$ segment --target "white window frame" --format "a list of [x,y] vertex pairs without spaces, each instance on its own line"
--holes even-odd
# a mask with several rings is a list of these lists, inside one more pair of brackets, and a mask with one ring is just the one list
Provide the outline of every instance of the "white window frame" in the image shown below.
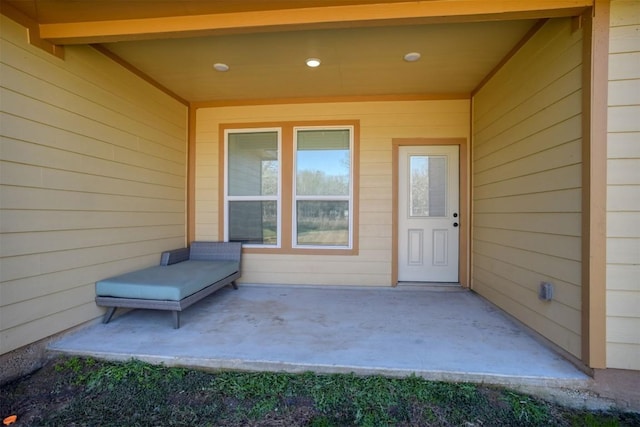
[[[291,203],[292,207],[291,218],[291,245],[293,249],[308,250],[327,250],[332,249],[345,250],[349,250],[353,249],[353,241],[354,225],[353,221],[354,193],[353,189],[354,183],[354,136],[355,130],[354,126],[348,125],[337,125],[333,126],[297,126],[293,127],[293,149],[292,188]],[[349,157],[350,161],[349,170],[349,194],[346,196],[297,196],[297,159],[298,131],[316,130],[314,131],[328,130],[349,130]],[[297,243],[297,202],[306,200],[315,201],[348,201],[348,246],[334,245],[301,245]]]
[[[237,128],[224,130],[224,169],[223,173],[224,177],[224,212],[223,216],[224,220],[224,241],[229,241],[229,202],[236,201],[276,201],[277,217],[276,245],[258,244],[243,244],[243,247],[250,248],[281,248],[282,222],[282,154],[282,127],[267,128]],[[278,179],[277,194],[274,196],[229,196],[229,134],[254,133],[259,133],[261,132],[276,132],[277,136],[277,143]]]

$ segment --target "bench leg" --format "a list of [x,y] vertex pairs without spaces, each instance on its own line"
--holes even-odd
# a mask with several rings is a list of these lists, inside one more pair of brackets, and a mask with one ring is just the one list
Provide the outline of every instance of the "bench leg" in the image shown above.
[[174,327],[174,329],[179,329],[180,327],[180,312],[176,310],[177,311],[173,311]]
[[117,309],[117,307],[109,307],[103,318],[103,323],[105,324],[109,323],[109,322]]
[[233,289],[237,290],[238,289],[238,285],[237,285],[236,281],[232,281],[231,284],[233,288]]

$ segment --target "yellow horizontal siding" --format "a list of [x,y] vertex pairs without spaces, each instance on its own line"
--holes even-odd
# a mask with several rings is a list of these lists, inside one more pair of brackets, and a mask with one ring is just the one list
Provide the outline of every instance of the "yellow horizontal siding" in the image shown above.
[[607,210],[610,212],[620,212],[624,211],[629,212],[640,212],[640,186],[634,185],[609,185],[607,189]]
[[623,238],[636,239],[640,238],[640,213],[636,212],[612,212],[607,213],[607,233],[610,238]]
[[180,200],[143,199],[133,196],[125,196],[61,190],[53,190],[37,188],[10,186],[5,186],[0,197],[0,204],[5,209],[59,210],[79,210],[149,212],[157,211],[166,212],[184,212],[184,202]]
[[315,284],[338,285],[391,285],[392,222],[392,139],[416,137],[467,137],[469,130],[469,100],[454,101],[368,102],[259,106],[215,108],[200,108],[197,113],[196,149],[198,156],[196,163],[196,239],[218,239],[218,168],[222,161],[218,156],[218,124],[240,123],[318,120],[360,120],[359,235],[359,252],[358,256],[284,255],[268,255],[248,254],[243,259],[243,281],[253,283]]
[[[43,145],[39,141],[35,143],[27,141],[21,136],[10,138],[5,134],[0,141],[3,149],[3,159],[7,161],[30,164],[53,169],[60,169],[107,177],[116,177],[133,181],[157,183],[161,185],[177,187],[176,178],[184,176],[184,171],[180,174],[172,174],[165,172],[160,166],[156,169],[138,167],[134,165],[102,158],[98,158]],[[48,140],[49,136],[44,132],[41,138]],[[94,143],[91,139],[83,141],[88,144]],[[24,123],[25,127],[29,128],[32,123]],[[8,128],[3,127],[3,131]]]
[[[558,164],[549,151],[568,143],[573,143],[578,139],[575,135],[581,135],[581,119],[579,115],[575,115],[564,120],[556,122],[541,131],[524,137],[520,139],[516,138],[512,141],[507,141],[508,144],[504,144],[502,136],[497,137],[499,142],[502,146],[497,155],[481,157],[474,152],[474,163],[478,165],[474,173],[481,173],[505,165],[520,166],[524,168],[529,168],[528,158],[539,154],[549,158],[549,161]],[[563,153],[571,157],[569,158],[575,161],[577,155],[579,160],[581,156],[579,149],[570,153]]]
[[482,185],[476,185],[475,190],[475,196],[478,200],[526,194],[542,193],[561,190],[579,188],[581,187],[581,164],[575,164],[542,171],[536,173],[523,176],[507,178],[493,183]]
[[[50,269],[55,271],[39,273],[39,255],[32,256],[31,263],[32,270],[26,270],[27,274],[22,272],[18,275],[24,277],[6,281],[0,289],[3,305],[7,305],[41,296],[44,289],[48,293],[56,293],[109,277],[114,275],[152,265],[157,264],[159,260],[159,256],[154,247],[154,253],[150,254],[140,250],[141,254],[132,254],[128,259],[122,259],[122,252],[118,249],[129,250],[132,249],[124,245],[121,247],[105,248],[112,251],[103,259],[99,259],[93,264],[89,263],[66,270],[61,269],[56,266]],[[158,242],[157,247],[161,246],[163,242]],[[171,247],[180,246],[173,243]]]
[[[640,115],[640,105],[632,106],[625,105],[625,106],[609,106],[608,125],[609,132],[640,132],[640,123],[637,119]],[[639,54],[637,64],[640,64],[640,56]]]
[[[41,111],[37,109],[49,108],[54,116],[59,118],[74,117],[81,123],[80,129],[85,129],[81,124],[86,123],[90,126],[95,122],[99,123],[106,132],[105,138],[114,135],[120,136],[120,140],[114,140],[113,145],[125,148],[137,148],[139,128],[144,128],[144,136],[158,145],[175,150],[172,145],[160,142],[168,137],[180,139],[180,126],[171,126],[170,121],[151,125],[144,120],[146,114],[143,110],[141,116],[129,117],[122,117],[122,113],[111,106],[98,105],[92,100],[94,96],[106,97],[104,89],[93,86],[85,86],[83,92],[79,92],[80,87],[70,91],[60,86],[71,82],[59,81],[52,85],[51,81],[56,78],[56,73],[49,75],[35,76],[30,74],[31,68],[22,69],[14,68],[15,64],[1,64],[0,68],[3,78],[1,87],[6,88],[5,96],[13,95],[11,88],[21,88],[19,93],[13,93],[14,110],[23,113],[23,117],[31,118]],[[116,127],[111,124],[118,120],[121,124]],[[36,108],[36,111],[26,111],[28,107]],[[10,45],[8,48],[10,52],[16,48]],[[131,106],[121,105],[126,109],[131,109]]]
[[640,256],[640,239],[636,237],[629,237],[619,238],[609,237],[607,244],[607,259],[610,264],[628,264],[630,265],[639,264],[638,260]]
[[5,162],[0,162],[2,169],[0,176],[4,185],[25,186],[80,192],[85,193],[132,196],[141,198],[179,200],[183,199],[184,188],[174,188],[154,183],[140,182],[130,179],[117,178],[97,176],[73,171],[44,168],[37,166]]
[[581,235],[581,226],[579,215],[574,213],[479,213],[475,215],[474,225],[477,227],[484,227],[493,229],[516,230],[523,232],[545,233],[553,235],[561,234],[559,235],[578,237]]
[[[513,145],[508,149],[518,153],[512,156],[508,156],[506,152],[501,153],[507,159],[511,157],[506,163],[498,164],[499,159],[486,157],[485,167],[476,171],[474,175],[474,181],[475,185],[480,186],[506,179],[529,175],[548,170],[566,166],[568,159],[573,159],[577,163],[581,160],[579,155],[581,142],[580,140],[575,140],[545,149],[534,142]],[[479,159],[476,163],[480,166],[483,161]],[[489,160],[494,164],[487,168]],[[527,144],[529,147],[527,151]]]
[[[568,329],[570,334],[579,337],[581,330],[580,316],[577,316],[579,309],[566,305],[560,303],[551,305],[539,301],[526,306],[531,317],[536,317],[536,313],[544,313],[543,319],[553,319],[551,324],[556,324],[564,328]],[[511,304],[518,305],[521,310],[524,306],[519,303],[524,299],[529,299],[537,294],[534,290],[516,286],[509,280],[482,268],[478,266],[478,283],[496,283],[500,286],[491,285],[492,288],[496,288],[498,292],[508,287],[512,287],[511,293],[501,293],[501,298],[505,300],[509,300]],[[559,331],[565,333],[568,331]]]
[[63,61],[27,44],[25,29],[1,16],[0,97],[0,218],[0,354],[7,352],[95,318],[103,312],[93,302],[95,282],[106,277],[157,263],[162,250],[183,246],[185,241],[186,126],[187,108],[88,46],[69,46]]
[[[502,292],[509,287],[510,283],[483,269],[474,269],[474,289],[499,307],[513,307],[517,313],[517,318],[536,331],[543,331],[546,338],[573,354],[579,354],[581,346],[580,333],[574,331],[579,323],[580,314],[578,310],[564,309],[555,321],[551,315],[540,315],[542,307],[531,303],[523,304],[513,298],[512,292],[504,293]],[[533,301],[534,293],[528,293],[527,297]]]
[[[474,150],[474,159],[479,160],[494,153],[503,154],[499,151],[512,144],[547,130],[552,126],[563,122],[579,115],[582,103],[582,97],[580,92],[576,91],[565,97],[557,100],[554,103],[540,109],[530,109],[530,104],[524,104],[522,108],[528,110],[529,117],[524,121],[517,123],[510,123],[510,127],[502,133],[494,135],[491,139],[491,143],[485,143]],[[576,136],[575,134],[554,131],[555,138],[562,138],[561,142],[568,142],[574,140]]]
[[[122,69],[115,69],[112,60],[102,55],[96,55],[92,48],[85,46],[74,46],[63,61],[56,61],[38,52],[24,55],[25,48],[22,42],[24,38],[24,29],[10,22],[2,28],[6,36],[0,41],[3,53],[3,64],[23,71],[27,74],[41,80],[46,84],[51,84],[90,100],[99,97],[110,101],[102,104],[104,108],[119,111],[137,109],[136,120],[142,123],[154,123],[153,128],[158,129],[174,128],[179,134],[186,121],[183,104],[175,102],[167,102],[167,97],[163,92],[154,90]],[[109,89],[126,87],[126,91],[113,91]],[[82,70],[85,74],[73,72],[69,70]],[[146,103],[140,103],[141,96]],[[35,52],[28,47],[29,52]]]
[[[582,168],[581,164],[582,106],[582,35],[580,31],[572,32],[569,18],[549,20],[474,96],[472,153],[474,225],[472,240],[473,262],[473,289],[573,355],[581,356],[581,238]],[[544,281],[553,283],[555,294],[552,302],[541,302],[538,297],[539,284]]]
[[[254,257],[246,260],[254,274],[277,272],[285,273],[295,277],[306,275],[320,277],[342,276],[343,275],[364,273],[383,276],[389,271],[390,266],[376,261],[368,261],[358,260],[358,262],[351,262],[337,261],[326,259],[315,259],[302,255],[294,260],[286,261],[275,258],[259,260]],[[304,260],[305,257],[310,259]]]
[[607,295],[607,304],[608,312],[610,313],[615,309],[615,315],[619,317],[631,317],[629,318],[637,317],[638,313],[638,307],[640,307],[640,292],[635,292],[631,290],[627,291],[614,290],[610,290]]
[[[10,281],[72,270],[89,266],[102,266],[112,262],[122,260],[122,253],[130,253],[135,255],[137,265],[154,264],[160,260],[157,251],[158,246],[176,248],[183,245],[183,236],[179,235],[175,237],[166,237],[161,239],[136,241],[131,239],[126,240],[125,243],[116,243],[91,247],[83,247],[24,255],[18,255],[4,258],[0,260],[0,265],[3,269],[3,278],[6,284]],[[96,274],[100,276],[98,280],[106,277],[97,269]],[[8,304],[9,300],[3,300],[0,305]],[[128,265],[134,258],[126,260]],[[130,269],[123,265],[123,269]],[[5,290],[11,285],[7,284]]]
[[78,325],[78,319],[93,319],[99,316],[103,312],[94,304],[96,303],[92,301],[78,306],[63,310],[48,316],[8,329],[3,329],[0,333],[0,340],[4,348],[11,349],[17,348],[33,343],[33,337],[40,337],[44,338],[69,329]]
[[518,230],[496,229],[477,226],[474,232],[474,238],[485,242],[489,242],[516,249],[520,249],[551,256],[580,262],[581,242],[580,237],[548,234],[549,233],[527,232]]
[[607,342],[607,365],[611,368],[633,370],[638,370],[638,360],[640,360],[640,345],[624,343]]
[[637,2],[625,0],[612,0],[611,5],[609,60],[607,208],[607,366],[612,368],[640,370],[640,251],[640,143],[640,71],[640,9]]
[[608,159],[619,158],[636,158],[640,157],[640,144],[637,143],[637,133],[632,132],[628,133],[609,133],[607,142],[608,154],[607,152]]
[[640,20],[640,11],[637,6],[637,0],[611,0],[610,17],[610,25],[612,28],[630,25],[637,25]]
[[581,190],[577,189],[569,189],[543,193],[538,193],[526,195],[517,195],[491,199],[475,200],[476,213],[516,213],[514,214],[533,212],[545,213],[554,212],[560,213],[573,212],[580,213]]
[[[515,110],[519,106],[527,104],[529,96],[536,100],[541,100],[543,105],[546,94],[540,93],[543,89],[557,88],[557,81],[563,81],[563,76],[572,72],[581,61],[580,32],[573,33],[565,20],[551,20],[546,23],[544,28],[534,37],[528,41],[510,61],[496,73],[490,81],[485,84],[483,91],[492,93],[492,98],[474,107],[475,130],[482,131],[491,123],[497,123],[506,114],[519,114]],[[568,87],[561,89],[560,95],[565,95],[568,89],[576,86],[564,80]],[[535,78],[527,78],[523,76],[535,76]],[[553,67],[548,66],[553,63]]]
[[610,343],[620,343],[640,346],[640,319],[633,317],[610,317],[608,321],[607,330],[607,336]]
[[0,224],[0,232],[26,232],[49,231],[127,227],[157,226],[171,224],[176,225],[184,223],[184,212],[118,212],[72,211],[10,210],[3,212]]
[[640,39],[638,36],[638,31],[640,27],[637,21],[635,22],[629,22],[625,24],[610,27],[610,45],[609,52],[610,54],[623,53],[635,53],[640,52]]
[[637,78],[637,65],[640,61],[640,52],[620,52],[618,53],[612,53],[609,57],[609,79],[613,81],[616,80],[633,79]]
[[[581,74],[580,62],[581,54],[581,43],[576,43],[567,51],[558,52],[554,65],[554,70],[559,70],[555,73],[545,72],[543,64],[535,65],[533,69],[526,67],[520,72],[527,73],[540,73],[540,78],[527,83],[518,85],[514,80],[510,85],[498,87],[494,96],[503,96],[507,98],[504,104],[500,103],[483,117],[494,120],[484,125],[482,118],[478,118],[478,130],[477,135],[480,148],[487,134],[493,137],[499,135],[515,125],[528,122],[536,118],[529,114],[529,110],[548,112],[549,107],[570,96],[580,90]],[[547,51],[545,55],[551,53]]]
[[0,313],[0,323],[5,328],[9,329],[30,322],[53,315],[60,311],[64,311],[83,304],[90,303],[95,297],[95,288],[93,283],[88,283],[81,286],[67,289],[61,292],[49,294],[45,296],[40,296],[36,298],[15,303],[4,307]]
[[640,157],[638,158],[613,159],[608,160],[607,175],[607,182],[611,185],[640,185]]
[[[478,255],[483,255],[486,257],[502,261],[508,264],[515,265],[525,269],[537,272],[542,277],[546,277],[553,278],[579,286],[581,275],[581,263],[577,261],[565,259],[543,253],[540,253],[529,250],[519,249],[486,241],[476,240],[474,235],[474,248]],[[532,283],[520,283],[524,287],[538,286],[538,282]]]
[[241,283],[262,284],[293,285],[302,285],[300,284],[307,285],[332,286],[371,286],[388,287],[391,279],[390,275],[370,274],[365,271],[348,274],[344,274],[340,277],[334,274],[306,274],[303,279],[300,275],[292,275],[285,272],[262,272],[248,271],[243,273]]
[[[507,260],[499,259],[481,255],[477,255],[475,262],[476,265],[483,270],[512,283],[520,293],[527,291],[530,298],[534,293],[537,297],[540,282],[545,281],[545,282],[552,281],[554,284],[554,299],[563,305],[576,310],[580,310],[581,304],[580,300],[581,294],[581,289],[579,284],[571,283],[563,280],[550,274],[542,274],[539,272],[531,269],[529,265],[520,266],[512,264]],[[548,304],[538,300],[533,303],[538,306],[541,310],[545,310],[549,309]]]
[[[608,84],[608,99],[609,105],[622,106],[636,106],[640,100],[640,94],[636,88],[637,83],[633,80],[620,80],[616,81],[610,81]],[[640,32],[640,28],[636,31]]]
[[28,233],[8,233],[3,236],[3,244],[0,250],[0,256],[7,257],[38,253],[44,253],[82,248],[86,248],[151,240],[157,240],[161,235],[163,239],[183,237],[183,224],[177,225],[166,225],[151,227],[142,227],[78,230],[72,230]]
[[[638,291],[638,277],[640,277],[640,264],[637,263],[633,264],[620,264],[608,263],[606,275],[607,279],[607,292],[614,290]],[[610,313],[615,313],[614,308],[612,308]]]

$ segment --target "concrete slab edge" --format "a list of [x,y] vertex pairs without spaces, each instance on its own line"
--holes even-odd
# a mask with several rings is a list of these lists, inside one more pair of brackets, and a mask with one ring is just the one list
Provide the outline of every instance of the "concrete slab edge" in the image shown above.
[[[278,372],[297,373],[314,372],[320,374],[382,375],[387,377],[400,378],[414,375],[430,381],[438,381],[460,383],[472,383],[481,385],[505,387],[569,407],[578,409],[599,410],[617,409],[615,400],[602,397],[592,392],[593,380],[587,377],[583,379],[562,379],[554,378],[500,375],[488,373],[484,374],[460,372],[394,369],[390,368],[295,363],[271,361],[232,359],[210,359],[136,354],[134,359],[153,364],[175,367],[191,368],[215,371],[224,370],[255,372]],[[60,355],[90,357],[102,360],[123,362],[134,358],[132,354],[76,351],[61,351],[50,347],[48,351],[52,357]]]

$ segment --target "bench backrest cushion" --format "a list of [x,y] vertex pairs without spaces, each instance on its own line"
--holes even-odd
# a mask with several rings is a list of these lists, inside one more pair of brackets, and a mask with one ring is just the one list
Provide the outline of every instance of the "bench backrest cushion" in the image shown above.
[[190,251],[189,260],[223,260],[240,262],[242,244],[239,242],[215,242],[195,241],[190,244]]

